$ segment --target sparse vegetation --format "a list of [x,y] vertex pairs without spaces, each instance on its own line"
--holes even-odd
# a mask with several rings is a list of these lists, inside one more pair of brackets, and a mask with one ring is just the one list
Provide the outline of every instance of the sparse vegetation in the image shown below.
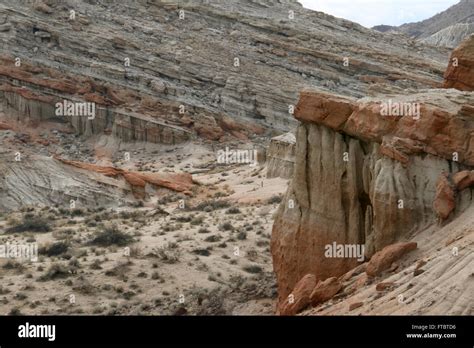
[[106,247],[114,245],[119,246],[126,246],[134,241],[133,237],[130,236],[120,231],[116,225],[114,225],[109,227],[105,227],[101,232],[97,233],[93,239],[88,243],[91,245],[95,245],[99,246]]
[[71,275],[71,270],[63,264],[56,263],[51,265],[47,272],[38,279],[40,281],[45,281],[54,280],[58,279],[65,278]]
[[45,233],[51,231],[51,227],[46,219],[30,214],[25,214],[21,222],[16,225],[6,229],[6,233],[13,233],[30,232]]
[[58,242],[51,244],[43,246],[44,247],[39,248],[38,253],[44,255],[49,256],[49,257],[61,255],[67,252],[70,246],[70,244],[66,242]]

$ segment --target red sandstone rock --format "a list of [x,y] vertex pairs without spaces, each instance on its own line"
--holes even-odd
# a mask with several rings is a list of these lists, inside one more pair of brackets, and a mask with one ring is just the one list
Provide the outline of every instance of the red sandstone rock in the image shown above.
[[327,301],[333,297],[342,289],[342,285],[340,281],[339,281],[337,277],[332,277],[322,281],[318,282],[318,283],[312,292],[310,296],[310,301],[313,306]]
[[0,130],[8,130],[12,129],[12,127],[6,123],[2,122],[0,122]]
[[308,91],[301,92],[299,101],[295,111],[295,117],[301,121],[312,122],[323,124],[329,127],[337,130],[341,128],[357,107],[355,102],[356,101],[350,98],[335,95],[321,92],[316,93]]
[[372,276],[377,276],[385,270],[389,269],[393,262],[399,259],[406,254],[411,251],[415,250],[417,247],[417,243],[412,242],[410,243],[398,243],[390,245],[384,248],[380,251],[374,254],[371,259],[367,265],[366,271],[367,275]]
[[444,88],[454,88],[466,91],[474,91],[474,35],[471,35],[458,47],[452,53],[448,68],[446,71],[444,77],[445,79]]
[[[382,144],[381,152],[385,155],[403,163],[407,163],[409,155],[425,152],[451,160],[454,152],[458,153],[460,162],[474,166],[474,134],[466,122],[466,118],[473,115],[470,105],[459,95],[457,101],[442,94],[429,92],[409,96],[363,99],[358,101],[354,99],[317,91],[303,91],[295,111],[295,118],[301,121],[320,124],[335,130],[363,140],[375,142]],[[420,117],[402,116],[381,116],[381,105],[392,98],[398,103],[420,103]]]
[[179,192],[189,193],[193,185],[193,180],[191,175],[186,173],[176,174],[147,173],[133,172],[127,171],[119,168],[99,166],[92,164],[56,158],[58,160],[64,163],[78,168],[96,172],[111,177],[115,177],[122,176],[127,182],[131,186],[132,190],[137,198],[144,198],[146,184],[149,184]]
[[453,182],[455,186],[458,191],[461,191],[465,189],[474,185],[474,171],[469,171],[465,170],[467,171],[462,171],[457,173],[453,175]]
[[294,315],[306,308],[310,303],[310,297],[316,285],[316,277],[311,274],[307,274],[298,282],[289,296],[281,303],[280,302],[279,311],[280,315],[288,316],[290,315]]
[[437,214],[441,219],[446,219],[451,213],[455,208],[456,203],[455,200],[455,194],[446,174],[444,174],[439,177],[438,182],[436,188],[436,194],[435,199],[433,203],[433,208]]
[[349,309],[349,311],[352,311],[363,306],[365,304],[362,302],[358,302],[350,304]]
[[395,283],[393,282],[381,282],[383,283],[378,283],[376,286],[376,291],[383,292],[381,291],[386,291],[392,289],[395,285]]

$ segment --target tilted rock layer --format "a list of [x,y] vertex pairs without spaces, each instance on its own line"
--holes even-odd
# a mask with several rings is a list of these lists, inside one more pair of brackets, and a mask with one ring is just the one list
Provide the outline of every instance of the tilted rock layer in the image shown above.
[[448,69],[445,73],[445,80],[444,87],[449,88],[455,88],[461,90],[470,91],[474,91],[474,34],[468,38],[457,48],[452,53]]
[[[297,1],[243,0],[230,2],[213,0],[199,1],[134,1],[133,7],[123,2],[91,3],[87,1],[41,1],[7,0],[0,3],[0,86],[11,107],[24,110],[25,105],[32,117],[51,115],[55,103],[64,99],[97,103],[103,110],[95,120],[81,120],[77,131],[98,132],[113,129],[114,134],[125,139],[172,143],[186,141],[189,137],[188,131],[212,140],[218,140],[226,135],[226,116],[232,118],[236,124],[230,133],[242,138],[258,133],[257,124],[288,131],[297,124],[288,111],[302,87],[313,86],[357,97],[372,93],[372,88],[398,90],[441,84],[446,57],[446,51],[414,42],[398,35],[384,35],[348,21],[305,9]],[[23,97],[16,101],[12,93]]]

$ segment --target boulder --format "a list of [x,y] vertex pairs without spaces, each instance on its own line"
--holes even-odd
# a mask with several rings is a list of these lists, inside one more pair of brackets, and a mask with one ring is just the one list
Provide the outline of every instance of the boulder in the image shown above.
[[373,255],[373,256],[367,265],[366,271],[367,275],[374,277],[380,275],[384,271],[390,268],[393,263],[401,258],[406,254],[416,249],[418,244],[414,242],[404,243],[402,242],[393,244],[384,248],[380,251]]
[[450,59],[449,64],[444,76],[444,88],[454,88],[465,91],[474,91],[474,34],[472,34],[459,45],[453,52]]
[[285,300],[280,303],[279,310],[279,314],[285,316],[294,315],[306,308],[310,303],[310,299],[312,292],[316,285],[316,277],[311,274],[307,274],[296,284],[293,290]]

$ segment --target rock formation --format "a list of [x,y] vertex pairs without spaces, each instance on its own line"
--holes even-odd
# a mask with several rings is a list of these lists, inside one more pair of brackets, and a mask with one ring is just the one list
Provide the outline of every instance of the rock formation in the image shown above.
[[267,177],[270,178],[279,177],[289,179],[293,176],[295,157],[295,149],[296,141],[294,133],[289,132],[276,137],[272,138],[266,154],[267,164]]
[[474,2],[471,0],[461,0],[460,2],[452,6],[446,10],[420,22],[404,24],[398,27],[382,25],[372,28],[382,32],[398,32],[403,33],[422,42],[432,45],[453,48],[457,46],[461,41],[474,32]]
[[466,91],[474,91],[474,35],[471,35],[457,48],[452,53],[448,68],[444,75],[445,79],[444,88],[454,88]]
[[457,23],[446,28],[422,40],[422,42],[432,45],[453,48],[457,47],[461,42],[474,33],[474,23]]
[[[96,102],[100,109],[98,117],[93,120],[74,120],[77,132],[87,134],[108,131],[126,140],[145,140],[153,142],[176,143],[189,140],[190,132],[215,141],[227,135],[225,117],[230,117],[239,129],[229,132],[240,138],[254,135],[257,124],[285,131],[292,129],[297,124],[288,111],[304,86],[318,86],[324,89],[358,97],[369,94],[374,84],[379,84],[378,89],[403,89],[440,84],[446,56],[442,50],[412,42],[396,35],[388,36],[364,28],[351,22],[305,9],[296,1],[241,1],[233,3],[212,0],[183,2],[138,0],[131,7],[123,3],[92,4],[87,1],[68,1],[61,5],[54,1],[8,1],[0,3],[0,40],[2,48],[0,82],[2,102],[19,111],[23,117],[48,118],[53,113],[55,103],[64,100]],[[280,86],[276,90],[267,86]]]

